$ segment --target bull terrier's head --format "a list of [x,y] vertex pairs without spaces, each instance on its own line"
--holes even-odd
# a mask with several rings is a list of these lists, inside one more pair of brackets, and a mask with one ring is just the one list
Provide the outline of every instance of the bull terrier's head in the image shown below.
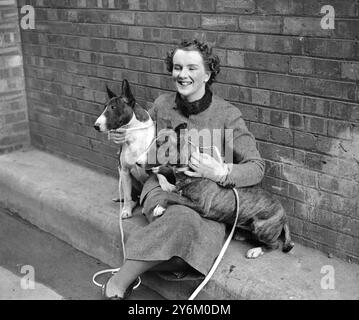
[[128,81],[125,78],[122,83],[122,91],[121,96],[118,96],[114,93],[106,86],[107,92],[109,99],[105,104],[103,113],[100,116],[96,121],[94,125],[95,129],[101,132],[106,132],[110,130],[114,130],[119,128],[129,123],[134,115],[134,108],[136,104],[135,98],[132,95]]

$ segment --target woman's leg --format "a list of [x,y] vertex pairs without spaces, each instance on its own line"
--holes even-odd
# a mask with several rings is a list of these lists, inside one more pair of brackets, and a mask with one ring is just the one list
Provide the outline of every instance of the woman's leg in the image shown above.
[[167,261],[151,261],[129,260],[126,261],[121,268],[109,281],[107,285],[107,289],[106,294],[108,297],[112,296],[117,295],[122,297],[129,286],[142,274],[147,271],[183,271],[187,270],[191,268],[184,260],[178,257],[173,257]]

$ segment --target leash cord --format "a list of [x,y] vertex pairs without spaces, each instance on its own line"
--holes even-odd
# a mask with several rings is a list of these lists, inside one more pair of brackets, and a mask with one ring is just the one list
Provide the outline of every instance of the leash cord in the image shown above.
[[[236,227],[239,216],[239,196],[237,191],[235,188],[231,188],[234,192],[236,199],[236,216],[234,224],[230,233],[228,237],[219,254],[209,272],[203,281],[192,294],[188,299],[189,300],[194,300],[195,298],[203,288],[208,282],[213,275],[222,259],[233,237],[234,232]],[[223,160],[217,147],[215,146],[212,146],[208,147],[203,147],[203,149],[213,148],[215,151],[217,155],[219,161],[222,166],[223,164]],[[197,146],[197,152],[199,152],[199,148]]]
[[222,248],[220,253],[216,259],[210,271],[203,281],[192,294],[188,299],[189,300],[194,300],[195,298],[198,294],[208,282],[214,273],[222,259],[224,254],[226,251],[232,239],[237,223],[239,215],[239,198],[237,190],[233,187],[234,194],[235,192],[236,202],[236,208],[237,206],[236,213],[236,217],[235,222],[229,235],[225,243]]

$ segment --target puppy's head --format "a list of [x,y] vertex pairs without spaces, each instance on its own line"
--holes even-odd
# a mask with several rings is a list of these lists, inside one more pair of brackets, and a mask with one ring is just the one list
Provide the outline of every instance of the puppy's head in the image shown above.
[[114,130],[119,128],[129,123],[132,118],[133,114],[133,109],[136,103],[135,99],[132,94],[130,88],[128,81],[125,78],[122,83],[122,91],[121,96],[118,96],[114,93],[106,86],[107,92],[109,99],[105,104],[104,109],[102,113],[96,121],[94,125],[95,129],[101,132],[106,132],[110,130]]

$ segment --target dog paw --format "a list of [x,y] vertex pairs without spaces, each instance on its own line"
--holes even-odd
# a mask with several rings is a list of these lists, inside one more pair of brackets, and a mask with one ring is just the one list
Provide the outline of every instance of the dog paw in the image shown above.
[[169,183],[163,186],[161,186],[164,191],[168,192],[172,192],[176,191],[176,186]]
[[156,217],[162,216],[166,209],[159,205],[157,205],[153,211],[153,215]]
[[261,247],[255,247],[257,248],[253,248],[247,251],[246,256],[246,258],[250,259],[254,259],[259,257],[260,256],[264,254],[264,253]]
[[157,175],[159,183],[163,191],[168,192],[172,192],[176,190],[176,186],[172,184],[170,184],[164,176],[160,174]]
[[136,206],[136,202],[134,201],[132,201],[129,203],[124,204],[124,205],[121,212],[121,217],[125,219],[128,218],[132,217],[133,214],[132,213],[133,208]]
[[121,217],[124,219],[132,217],[132,209],[129,207],[124,207],[121,212]]

